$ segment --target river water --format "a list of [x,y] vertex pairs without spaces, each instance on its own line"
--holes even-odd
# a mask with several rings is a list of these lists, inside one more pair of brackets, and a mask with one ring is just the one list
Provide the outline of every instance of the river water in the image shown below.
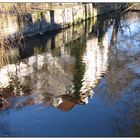
[[27,38],[19,45],[19,48],[13,48],[12,53],[8,54],[8,60],[1,66],[0,73],[0,93],[2,97],[0,105],[0,136],[3,137],[72,137],[81,137],[124,136],[140,136],[140,13],[136,12],[129,12],[124,14],[113,14],[100,16],[56,33],[46,33]]

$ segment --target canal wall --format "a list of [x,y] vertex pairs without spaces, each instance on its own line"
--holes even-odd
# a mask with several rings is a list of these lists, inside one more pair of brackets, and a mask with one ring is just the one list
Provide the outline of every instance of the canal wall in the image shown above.
[[87,4],[76,4],[71,7],[66,7],[55,9],[47,10],[49,9],[43,10],[36,10],[29,13],[11,14],[0,14],[0,32],[1,36],[12,37],[19,37],[24,36],[22,37],[31,36],[40,33],[47,32],[51,32],[56,30],[60,30],[88,19],[110,11],[118,9],[123,4],[95,4],[89,3]]

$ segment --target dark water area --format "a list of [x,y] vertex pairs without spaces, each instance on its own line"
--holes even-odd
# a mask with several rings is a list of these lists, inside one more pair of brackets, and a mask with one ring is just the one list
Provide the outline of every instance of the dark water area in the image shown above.
[[13,55],[9,55],[9,63],[8,63],[1,67],[0,72],[1,77],[0,82],[0,92],[1,98],[0,121],[0,136],[3,137],[107,137],[119,137],[140,136],[140,12],[129,12],[124,14],[113,14],[100,16],[69,28],[58,33],[51,34],[41,34],[30,38],[26,38],[18,48],[13,49]]

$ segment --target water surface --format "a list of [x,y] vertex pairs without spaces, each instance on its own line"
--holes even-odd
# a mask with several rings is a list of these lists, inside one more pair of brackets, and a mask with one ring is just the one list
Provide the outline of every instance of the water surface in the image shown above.
[[15,48],[13,50],[14,56],[10,54],[8,63],[2,66],[1,65],[0,74],[1,75],[0,86],[1,92],[8,103],[4,102],[1,106],[0,115],[0,137],[7,136],[14,137],[19,136],[36,137],[34,136],[56,137],[71,137],[126,136],[140,136],[140,47],[140,13],[136,12],[129,12],[123,15],[117,14],[100,16],[60,32],[59,33],[38,35],[31,38],[25,39],[19,49]]

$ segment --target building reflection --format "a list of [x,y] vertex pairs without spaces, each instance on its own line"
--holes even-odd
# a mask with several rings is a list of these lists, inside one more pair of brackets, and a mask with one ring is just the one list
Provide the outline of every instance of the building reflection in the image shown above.
[[[108,34],[106,33],[103,39],[102,46],[101,48],[98,43],[99,41],[97,37],[90,38],[87,42],[86,50],[83,56],[83,61],[85,65],[85,70],[84,75],[82,81],[82,86],[80,90],[82,98],[82,100],[86,103],[88,103],[88,96],[92,97],[94,87],[96,87],[105,72],[106,72],[108,64]],[[84,95],[89,95],[85,97],[87,98],[84,98]]]
[[[102,75],[107,69],[107,58],[108,48],[107,35],[106,33],[103,43],[104,45],[101,49],[98,45],[98,38],[96,37],[88,39],[87,42],[83,43],[83,39],[79,44],[79,39],[73,42],[76,46],[69,48],[62,46],[59,50],[61,54],[46,53],[38,54],[25,59],[18,64],[13,64],[4,66],[0,71],[3,80],[0,81],[1,91],[3,95],[7,93],[8,95],[19,96],[28,96],[28,98],[20,102],[15,105],[16,107],[20,107],[32,105],[38,103],[43,103],[47,105],[51,105],[60,109],[64,111],[68,111],[73,108],[77,104],[82,104],[88,103],[88,98],[92,96],[94,87],[98,82]],[[80,48],[80,44],[83,49],[79,50],[78,45]],[[79,97],[76,96],[78,92]],[[5,92],[5,88],[7,91],[9,92]]]

